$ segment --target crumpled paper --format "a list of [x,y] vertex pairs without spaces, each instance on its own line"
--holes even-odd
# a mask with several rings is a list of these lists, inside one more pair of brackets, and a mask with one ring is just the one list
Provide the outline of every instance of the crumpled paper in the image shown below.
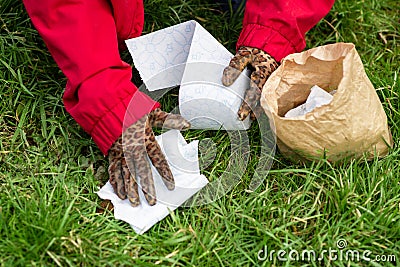
[[308,97],[305,103],[299,106],[288,111],[285,115],[286,118],[290,118],[304,115],[310,112],[316,108],[328,104],[332,101],[333,97],[333,95],[332,94],[327,92],[315,84],[311,89],[310,95]]
[[233,55],[196,21],[192,20],[138,37],[126,40],[126,44],[132,57],[135,68],[139,71],[142,80],[150,92],[175,86],[180,85],[179,94],[179,110],[181,115],[191,122],[192,129],[209,129],[218,130],[222,128],[226,130],[244,130],[250,127],[251,122],[249,118],[243,121],[238,120],[237,112],[244,98],[245,91],[249,87],[250,81],[248,77],[249,71],[244,71],[232,86],[227,87],[223,85],[221,79],[224,68],[228,65]]
[[200,174],[198,159],[198,140],[193,141],[188,144],[178,130],[171,130],[155,137],[165,155],[175,179],[175,189],[170,191],[166,188],[160,176],[155,168],[151,165],[155,184],[157,203],[153,206],[149,206],[139,185],[139,195],[141,204],[136,207],[132,207],[128,199],[122,200],[115,194],[113,188],[109,182],[100,189],[97,193],[100,198],[110,200],[114,206],[114,215],[116,219],[122,220],[130,224],[136,233],[142,234],[148,230],[155,224],[167,216],[174,210],[181,205],[207,184],[208,180],[205,176]]

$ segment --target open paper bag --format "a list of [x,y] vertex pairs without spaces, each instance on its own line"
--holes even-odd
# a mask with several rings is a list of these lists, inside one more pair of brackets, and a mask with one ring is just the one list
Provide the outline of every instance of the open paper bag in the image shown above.
[[[261,104],[271,122],[273,128],[276,132],[278,146],[282,154],[295,161],[306,161],[325,158],[333,162],[340,161],[347,158],[358,158],[364,155],[370,159],[375,155],[385,156],[392,145],[392,139],[385,112],[373,86],[366,74],[361,60],[353,44],[347,43],[338,43],[319,47],[302,52],[290,55],[283,59],[281,66],[270,76],[263,89],[261,100]],[[283,117],[287,112],[305,102],[313,85],[317,85],[328,92],[337,90],[330,103],[316,108],[309,113],[297,117],[289,118]]]

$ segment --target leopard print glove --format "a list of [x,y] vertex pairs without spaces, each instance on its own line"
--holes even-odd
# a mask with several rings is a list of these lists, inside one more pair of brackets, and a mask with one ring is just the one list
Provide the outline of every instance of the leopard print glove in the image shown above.
[[250,88],[245,92],[245,98],[240,107],[238,113],[239,119],[243,120],[250,114],[252,120],[256,119],[261,114],[262,110],[259,104],[259,102],[261,95],[261,91],[266,81],[273,71],[275,71],[279,65],[274,58],[262,50],[250,47],[240,47],[235,56],[231,60],[229,66],[224,69],[222,79],[222,83],[226,86],[230,86],[237,78],[246,66],[250,66],[252,69]]
[[149,205],[156,205],[156,195],[154,183],[150,165],[148,159],[148,157],[161,176],[167,188],[172,191],[175,187],[174,178],[163,153],[155,138],[152,127],[163,127],[171,129],[185,130],[190,128],[190,123],[181,116],[177,114],[172,114],[156,109],[145,116],[126,129],[122,136],[112,145],[109,151],[109,166],[108,170],[111,184],[118,197],[122,199],[128,198],[132,206],[138,206],[140,203],[138,191],[138,182],[137,177],[140,177],[140,186]]

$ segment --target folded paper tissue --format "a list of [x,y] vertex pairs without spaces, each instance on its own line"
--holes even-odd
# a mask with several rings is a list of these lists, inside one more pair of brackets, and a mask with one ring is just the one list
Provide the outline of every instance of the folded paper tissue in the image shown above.
[[312,111],[316,108],[328,104],[332,101],[335,90],[330,93],[327,92],[323,89],[316,85],[314,85],[311,89],[311,91],[305,103],[299,106],[288,111],[285,115],[286,118],[290,118],[299,116],[304,115]]
[[97,192],[99,198],[111,200],[114,207],[114,217],[129,223],[137,234],[141,234],[145,232],[149,229],[156,223],[161,220],[191,197],[208,183],[207,177],[200,174],[198,159],[198,141],[192,141],[188,145],[178,130],[171,130],[156,137],[156,139],[165,155],[175,179],[175,189],[170,191],[166,188],[160,176],[153,165],[152,170],[156,190],[157,204],[153,206],[148,205],[142,191],[138,190],[141,203],[138,207],[132,207],[128,199],[122,200],[118,198],[109,182]]
[[193,129],[210,129],[241,130],[250,128],[250,120],[240,121],[237,114],[245,92],[249,85],[248,71],[243,72],[235,83],[228,87],[223,86],[221,80],[223,70],[229,63],[233,55],[197,22],[192,20],[135,38],[126,40],[126,44],[133,59],[134,64],[149,92],[180,85],[179,94],[179,108],[180,114],[191,122]]

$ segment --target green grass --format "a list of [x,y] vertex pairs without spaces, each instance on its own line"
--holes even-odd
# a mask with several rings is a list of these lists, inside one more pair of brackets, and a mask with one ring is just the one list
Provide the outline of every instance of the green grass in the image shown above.
[[[219,200],[206,206],[178,209],[144,235],[136,235],[128,224],[114,219],[112,212],[98,213],[100,201],[95,192],[107,179],[104,169],[108,163],[93,142],[64,110],[61,98],[66,80],[50,56],[26,14],[21,3],[9,0],[0,0],[0,266],[39,266],[48,265],[111,266],[116,265],[149,266],[155,265],[168,266],[321,266],[387,266],[399,264],[400,256],[400,154],[398,142],[400,131],[399,96],[400,90],[398,81],[400,52],[399,7],[397,0],[338,0],[326,18],[307,34],[308,48],[335,42],[354,42],[362,59],[367,73],[378,92],[389,121],[395,143],[387,158],[367,162],[362,159],[340,166],[333,166],[325,161],[307,166],[291,164],[278,153],[268,176],[255,193],[245,191],[259,158],[260,140],[258,127],[252,127],[248,133],[252,149],[244,181]],[[241,27],[242,14],[221,13],[214,4],[199,0],[177,1],[145,1],[146,13],[145,33],[195,18],[222,43],[233,52]],[[347,241],[347,248],[360,251],[370,250],[372,255],[396,255],[398,262],[379,262],[333,261],[325,257],[322,262],[295,261],[280,262],[275,255],[272,261],[259,261],[256,253],[265,246],[270,250],[313,250],[336,249],[336,243],[340,238]],[[211,180],[218,178],[225,169],[229,160],[229,137],[223,132],[189,130],[185,135],[187,140],[211,138],[217,147],[217,154],[213,164],[203,171]],[[160,101],[167,110],[176,106],[176,93],[172,92]],[[123,58],[130,62],[129,55],[124,53]]]

